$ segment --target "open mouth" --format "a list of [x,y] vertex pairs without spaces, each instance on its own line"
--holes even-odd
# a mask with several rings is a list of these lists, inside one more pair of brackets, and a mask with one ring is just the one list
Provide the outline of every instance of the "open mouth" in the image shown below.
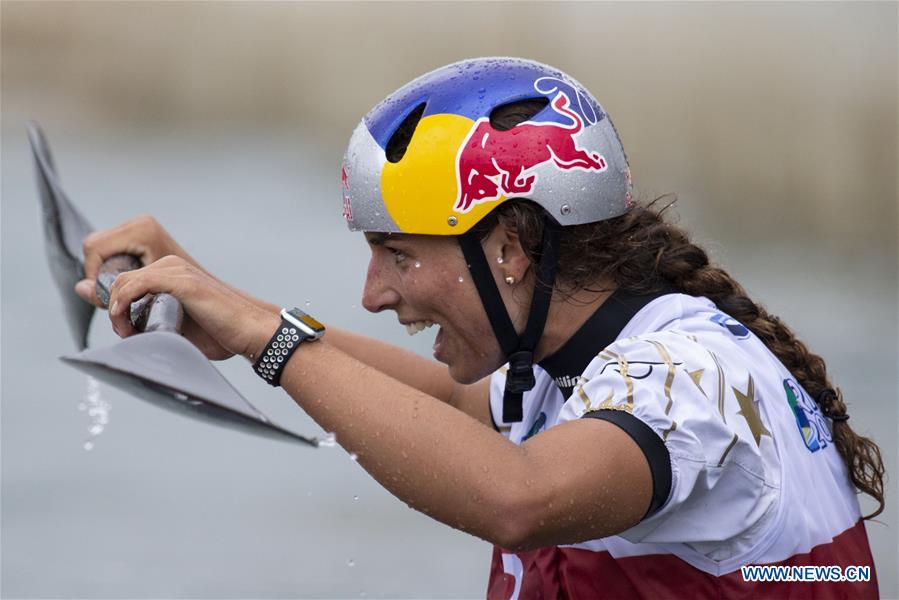
[[438,331],[433,346],[434,358],[438,360],[444,361],[442,349],[444,332],[442,326],[438,323],[428,320],[419,320],[406,323],[401,322],[405,327],[410,336],[418,333],[438,324]]
[[408,334],[411,336],[416,334],[436,324],[432,321],[424,320],[422,321],[416,321],[409,323],[404,324]]

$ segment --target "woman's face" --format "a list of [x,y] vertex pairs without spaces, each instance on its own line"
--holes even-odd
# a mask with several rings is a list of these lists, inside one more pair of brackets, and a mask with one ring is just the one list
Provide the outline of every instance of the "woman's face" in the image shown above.
[[[504,359],[456,239],[452,237],[365,233],[372,254],[369,264],[362,302],[364,307],[371,312],[394,310],[400,322],[416,329],[431,321],[438,329],[433,348],[435,359],[448,365],[451,377],[461,383],[472,383],[488,375],[503,364]],[[491,254],[489,237],[484,249],[498,282],[502,280],[502,264],[497,261],[503,249],[499,245]],[[521,308],[509,311],[514,324],[519,322]],[[502,294],[509,295],[504,284],[498,283]],[[512,308],[513,303],[506,301],[507,309]]]

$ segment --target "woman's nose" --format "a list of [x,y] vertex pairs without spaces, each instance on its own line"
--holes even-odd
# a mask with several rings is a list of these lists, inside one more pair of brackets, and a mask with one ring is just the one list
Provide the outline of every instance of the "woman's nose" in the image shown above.
[[369,264],[362,299],[362,304],[365,309],[371,312],[375,313],[395,307],[399,300],[399,295],[390,283],[389,278],[383,267],[378,262],[373,259]]

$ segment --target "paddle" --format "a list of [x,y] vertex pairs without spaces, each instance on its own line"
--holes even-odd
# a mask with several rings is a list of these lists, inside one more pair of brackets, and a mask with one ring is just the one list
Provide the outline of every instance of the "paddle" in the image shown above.
[[[87,336],[94,309],[75,294],[73,285],[84,277],[83,240],[94,230],[62,190],[46,138],[39,125],[33,122],[28,124],[28,133],[34,158],[37,181],[42,208],[46,250],[51,273],[62,298],[69,327],[80,353],[60,358],[64,362],[102,381],[163,408],[219,425],[259,435],[317,446],[319,440],[300,435],[272,422],[239,393],[195,346],[179,334],[184,311],[177,299],[168,294],[148,295],[131,305],[131,320],[140,333],[105,348],[87,348]],[[109,288],[119,273],[142,267],[138,257],[123,254],[111,257],[104,262],[97,277],[97,296],[104,305],[108,302]]]

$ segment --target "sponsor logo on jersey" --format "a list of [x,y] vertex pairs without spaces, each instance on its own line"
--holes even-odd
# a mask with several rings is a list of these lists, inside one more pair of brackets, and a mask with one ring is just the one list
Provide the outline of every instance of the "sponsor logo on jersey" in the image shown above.
[[522,437],[521,442],[522,443],[537,433],[545,426],[547,418],[546,413],[542,411],[530,428],[525,436]]
[[578,383],[579,376],[574,376],[567,375],[559,377],[553,379],[559,388],[573,388]]
[[[633,379],[644,379],[652,375],[654,366],[667,366],[666,363],[658,361],[627,361],[627,376]],[[610,360],[601,367],[598,372],[599,375],[603,375],[608,367],[613,367],[614,372],[621,373],[620,362],[616,360]],[[681,361],[672,361],[672,365],[679,366],[684,363]]]
[[797,426],[802,436],[804,443],[810,452],[814,452],[827,447],[828,443],[832,441],[832,437],[826,423],[825,418],[816,404],[792,378],[783,379],[783,384],[787,400],[794,414]]
[[733,335],[739,339],[745,339],[749,337],[750,333],[749,329],[739,322],[726,314],[721,313],[717,313],[710,317],[709,320],[728,330]]

